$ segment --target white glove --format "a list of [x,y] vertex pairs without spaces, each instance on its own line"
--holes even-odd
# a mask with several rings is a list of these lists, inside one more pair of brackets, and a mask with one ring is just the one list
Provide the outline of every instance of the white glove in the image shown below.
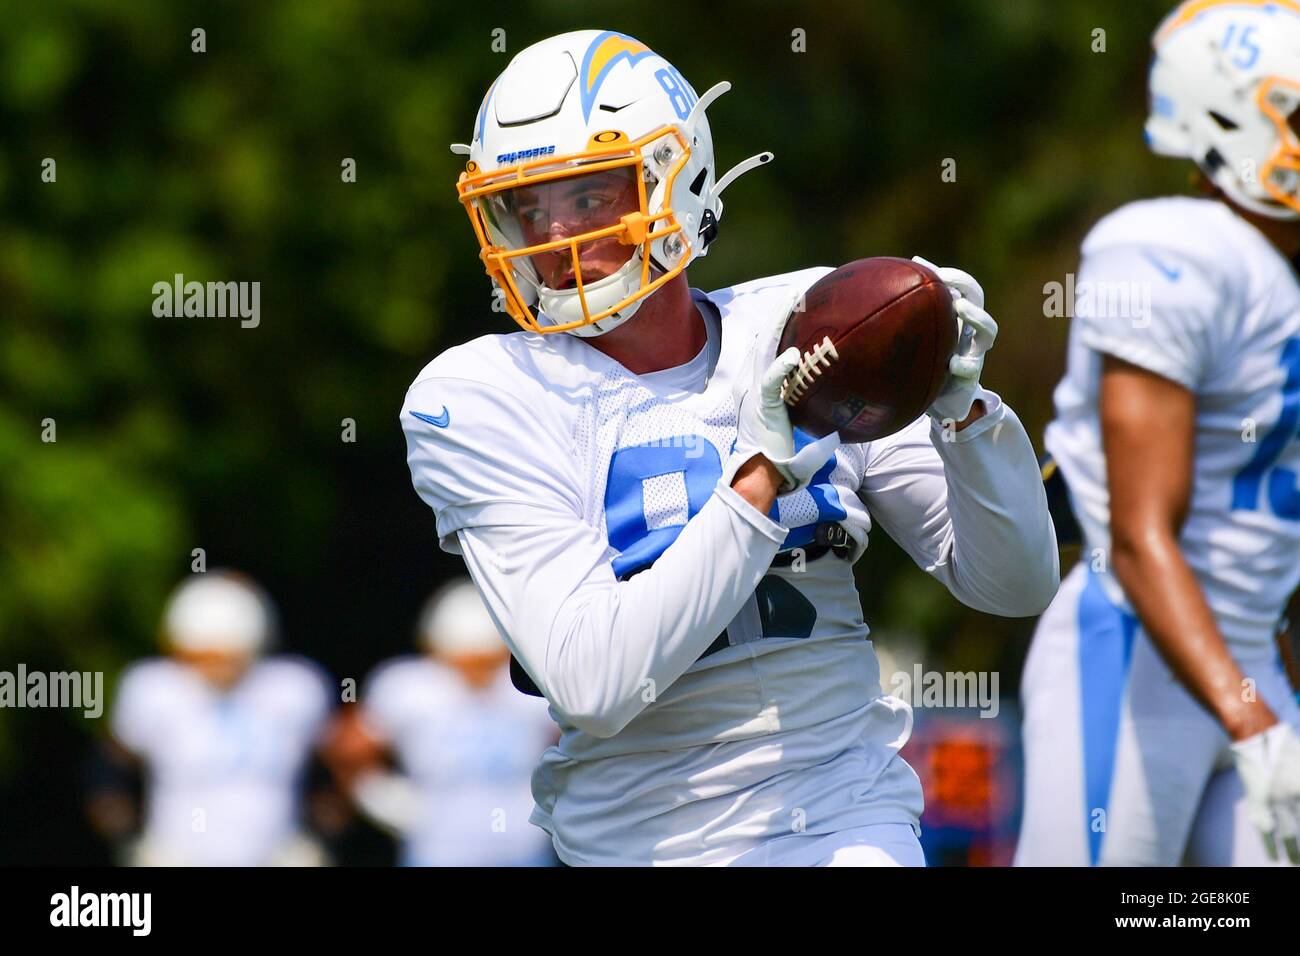
[[935,272],[952,294],[958,319],[958,343],[949,361],[949,374],[937,398],[927,411],[931,417],[941,422],[948,419],[960,423],[967,417],[980,389],[979,377],[983,366],[985,353],[992,347],[998,332],[998,324],[984,309],[984,292],[976,280],[965,271],[937,266],[918,256],[913,256],[913,261]]
[[738,435],[722,479],[728,486],[741,466],[756,455],[765,456],[785,479],[779,494],[785,494],[804,488],[841,443],[837,431],[796,450],[787,407],[782,399],[782,386],[787,376],[798,367],[800,356],[798,348],[792,346],[779,356],[774,356],[790,313],[786,309],[758,335],[751,352],[749,375],[739,377],[735,387],[735,396],[738,409]]
[[1297,829],[1300,818],[1300,738],[1288,724],[1281,722],[1260,733],[1231,745],[1236,768],[1244,789],[1246,814],[1251,823],[1260,831],[1270,857],[1276,861],[1279,857],[1278,844],[1284,845],[1291,864],[1300,864],[1300,846],[1297,841]]

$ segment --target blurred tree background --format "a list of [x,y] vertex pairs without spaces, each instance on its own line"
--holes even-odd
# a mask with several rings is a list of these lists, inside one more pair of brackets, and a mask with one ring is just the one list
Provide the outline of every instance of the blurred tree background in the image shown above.
[[[514,325],[490,309],[489,286],[453,185],[462,165],[446,145],[467,139],[484,91],[512,54],[549,34],[594,27],[630,32],[673,61],[699,91],[724,78],[735,88],[709,111],[721,168],[768,147],[777,161],[733,187],[715,251],[690,271],[701,288],[870,255],[920,255],[976,274],[1002,331],[985,373],[1040,441],[1063,360],[1066,320],[1043,318],[1043,286],[1075,268],[1079,239],[1102,213],[1130,199],[1186,188],[1187,169],[1147,154],[1141,139],[1150,33],[1171,4],[1165,0],[964,0],[779,3],[730,0],[681,7],[547,0],[468,8],[419,0],[285,0],[273,3],[154,0],[0,0],[0,579],[0,669],[105,670],[110,687],[125,661],[154,651],[161,603],[202,547],[210,567],[238,567],[261,579],[281,606],[284,648],[316,658],[337,678],[361,678],[378,660],[408,648],[418,604],[460,561],[437,550],[433,518],[410,487],[397,413],[413,375],[442,348]],[[73,862],[97,858],[78,819],[77,765],[89,737],[105,729],[78,711],[0,711],[0,861]],[[858,569],[866,616],[883,640],[915,644],[929,668],[996,669],[1012,694],[1033,622],[992,619],[959,606],[879,534]],[[152,285],[180,274],[191,280],[261,282],[261,325],[244,329],[235,318],[155,318]],[[356,183],[342,182],[341,163],[356,160]],[[206,52],[191,51],[193,29],[206,31]],[[344,418],[356,421],[356,442],[342,441]],[[44,420],[53,419],[58,441],[42,442]],[[56,161],[57,181],[42,181],[45,159]],[[955,160],[956,182],[941,179],[944,160]]]

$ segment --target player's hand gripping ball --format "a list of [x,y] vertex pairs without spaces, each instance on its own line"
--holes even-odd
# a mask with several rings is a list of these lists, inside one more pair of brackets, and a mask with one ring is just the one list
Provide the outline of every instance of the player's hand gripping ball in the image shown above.
[[954,299],[954,308],[959,320],[958,342],[954,353],[949,360],[948,375],[939,395],[927,410],[927,414],[940,423],[961,422],[969,416],[972,405],[982,390],[980,382],[985,355],[995,342],[998,332],[998,324],[984,308],[985,298],[981,286],[970,274],[958,269],[936,266],[917,255],[911,260],[933,271],[948,288]]
[[793,425],[818,438],[836,430],[843,442],[856,443],[879,439],[903,428],[929,409],[945,386],[957,342],[958,324],[953,295],[943,280],[927,266],[900,258],[877,257],[858,260],[840,267],[810,287],[786,325],[777,354],[794,345],[800,352],[800,362],[787,378],[783,395]]
[[800,363],[800,353],[791,346],[778,353],[777,346],[788,321],[788,312],[783,310],[773,315],[756,337],[749,356],[750,374],[740,376],[735,383],[735,395],[738,411],[737,437],[724,472],[724,480],[729,485],[740,466],[754,456],[760,454],[767,458],[784,479],[779,493],[786,494],[805,488],[839,445],[841,439],[833,430],[797,450],[788,407],[782,399],[786,384]]

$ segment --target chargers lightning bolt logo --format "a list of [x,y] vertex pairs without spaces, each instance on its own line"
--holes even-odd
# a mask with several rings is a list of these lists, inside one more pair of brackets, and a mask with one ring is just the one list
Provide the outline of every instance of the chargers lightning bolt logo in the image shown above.
[[450,421],[450,413],[444,404],[443,410],[436,416],[430,415],[415,411],[410,413],[418,419],[433,425],[439,428],[448,428]]
[[654,55],[652,51],[642,43],[629,36],[611,31],[606,31],[596,37],[588,48],[579,71],[581,102],[585,119],[589,119],[600,85],[616,63],[623,59],[632,64],[645,57]]

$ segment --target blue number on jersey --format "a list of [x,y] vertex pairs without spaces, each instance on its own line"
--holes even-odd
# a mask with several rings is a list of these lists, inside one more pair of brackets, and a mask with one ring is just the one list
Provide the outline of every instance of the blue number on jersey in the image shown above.
[[[722,474],[721,462],[715,446],[700,436],[678,436],[649,444],[625,447],[616,451],[610,461],[605,498],[605,508],[609,542],[620,553],[613,561],[614,574],[621,579],[628,572],[648,566],[671,545],[686,524],[706,503]],[[686,491],[687,511],[680,522],[651,529],[645,511],[645,482],[651,479],[680,473]]]
[[[713,444],[699,434],[666,438],[653,443],[620,448],[611,457],[605,495],[606,526],[610,545],[620,552],[613,561],[614,573],[620,579],[653,563],[672,543],[690,518],[697,514],[709,498],[722,473],[721,459]],[[782,545],[782,550],[811,543],[817,523],[843,520],[848,516],[829,477],[836,464],[833,455],[815,475],[807,491],[817,508],[816,520],[791,529]],[[678,521],[651,529],[645,506],[645,482],[650,479],[679,474],[685,488],[687,509]],[[801,448],[813,439],[795,429],[796,446]],[[775,520],[778,514],[775,502],[769,514]]]
[[[847,518],[847,512],[840,501],[837,488],[828,480],[837,462],[833,455],[814,476],[807,490],[816,505],[818,514],[816,521],[791,528],[781,546],[781,550],[805,546],[813,542],[817,524],[825,522],[837,522]],[[805,440],[799,440],[805,434],[795,429],[796,447],[800,448],[812,440],[804,436]],[[775,521],[779,520],[778,505],[774,502],[768,514]]]
[[1297,427],[1300,423],[1300,338],[1291,338],[1284,346],[1281,362],[1287,373],[1282,391],[1283,405],[1276,424],[1260,442],[1251,460],[1238,474],[1233,481],[1231,510],[1255,510],[1260,507],[1261,491],[1265,491],[1269,507],[1279,517],[1290,520],[1300,520],[1300,482],[1294,469],[1274,467],[1287,446],[1297,434]]

